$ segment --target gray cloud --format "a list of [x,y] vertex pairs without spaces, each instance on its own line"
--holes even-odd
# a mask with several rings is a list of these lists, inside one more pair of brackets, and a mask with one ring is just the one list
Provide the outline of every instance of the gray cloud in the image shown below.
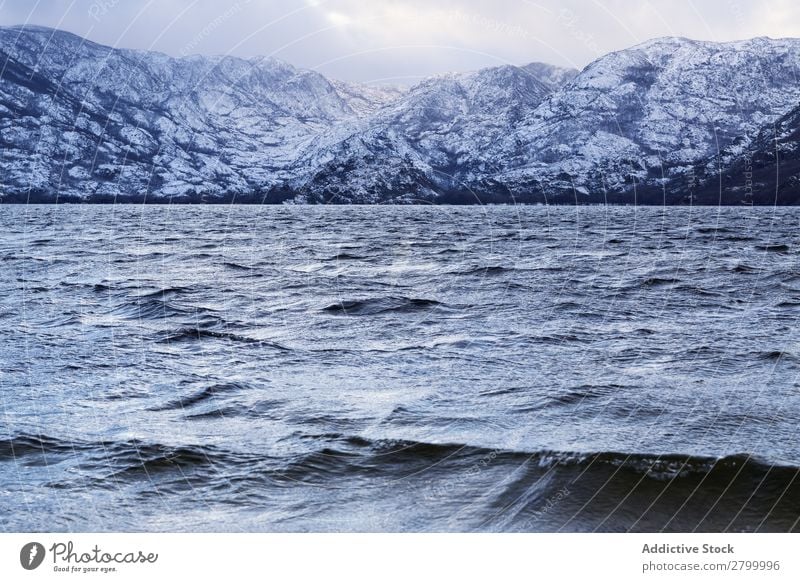
[[762,36],[800,36],[800,6],[792,0],[654,0],[635,2],[627,0],[357,0],[235,0],[225,3],[203,0],[0,0],[0,25],[28,23],[62,28],[112,46],[162,51],[175,56],[191,54],[271,55],[302,67],[317,69],[332,77],[365,81],[412,82],[420,77],[447,70],[467,70],[504,63],[522,64],[535,60],[580,67],[607,52],[617,50],[657,36],[677,36],[720,41]]

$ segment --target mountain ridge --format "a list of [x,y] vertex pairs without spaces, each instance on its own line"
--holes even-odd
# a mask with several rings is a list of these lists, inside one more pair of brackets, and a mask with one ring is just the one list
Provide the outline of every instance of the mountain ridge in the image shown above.
[[[470,72],[436,75],[407,88],[379,87],[331,79],[269,57],[171,57],[162,53],[109,48],[70,33],[41,27],[0,27],[0,166],[0,201],[107,202],[111,201],[357,203],[696,203],[713,200],[714,171],[741,172],[741,157],[764,149],[769,129],[800,104],[800,40],[760,38],[722,43],[666,37],[602,56],[580,71],[539,63],[497,66]],[[772,203],[766,175],[754,185],[748,203]],[[722,203],[743,203],[730,179],[718,178]],[[780,203],[796,203],[791,180]],[[754,158],[766,164],[770,157],[756,153]],[[795,154],[788,151],[775,165]]]

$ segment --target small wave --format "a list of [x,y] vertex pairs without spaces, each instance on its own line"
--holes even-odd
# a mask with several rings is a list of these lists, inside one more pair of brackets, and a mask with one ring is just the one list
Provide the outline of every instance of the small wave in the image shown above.
[[228,269],[236,271],[249,272],[253,270],[253,267],[242,265],[232,262],[222,262],[222,266]]
[[565,300],[557,303],[553,306],[553,310],[554,309],[566,311],[578,309],[586,309],[587,306],[572,300]]
[[[177,471],[180,478],[186,479],[190,474],[194,477],[208,480],[224,475],[226,471],[239,467],[253,467],[260,461],[256,455],[235,452],[210,445],[190,445],[170,446],[158,443],[146,443],[138,441],[125,441],[123,442],[106,443],[101,453],[96,457],[98,470],[106,471],[110,468],[113,473],[104,475],[103,480],[112,479],[140,478],[146,475],[151,478],[160,473],[171,473]],[[195,474],[198,470],[203,472],[199,475]]]
[[721,297],[725,294],[718,292],[709,290],[695,285],[681,284],[675,288],[675,290],[684,293],[686,293],[703,297]]
[[177,287],[170,287],[159,289],[155,291],[144,293],[138,295],[133,299],[142,300],[140,299],[163,298],[184,294],[190,292],[191,288]]
[[160,298],[151,297],[149,298],[135,299],[127,301],[113,308],[110,313],[115,316],[126,319],[134,320],[139,319],[151,320],[162,319],[179,316],[185,316],[189,314],[189,310],[178,307]]
[[788,359],[793,359],[794,356],[790,353],[784,351],[775,350],[771,351],[767,351],[757,352],[754,354],[756,358],[761,360],[776,361]]
[[192,407],[196,405],[212,399],[220,395],[235,392],[241,392],[249,389],[246,385],[234,382],[229,383],[213,384],[193,393],[177,398],[157,407],[151,408],[152,411],[179,410]]
[[519,270],[513,267],[497,266],[484,266],[480,267],[476,267],[463,270],[449,272],[450,275],[460,275],[471,276],[475,275],[480,276],[496,276],[517,271]]
[[56,455],[72,453],[76,448],[81,448],[81,445],[62,440],[45,435],[35,435],[23,433],[12,437],[0,440],[0,461],[13,459],[33,455]]
[[117,452],[111,456],[110,462],[116,465],[123,465],[113,476],[142,472],[151,473],[166,470],[213,465],[221,457],[213,449],[205,447],[173,447],[161,445],[141,445]]
[[790,251],[790,247],[785,244],[775,244],[773,245],[756,245],[756,249],[761,251],[777,253],[787,253]]
[[329,261],[363,261],[368,259],[368,257],[351,253],[345,252],[341,252],[327,259]]
[[398,297],[384,297],[361,300],[345,300],[323,308],[324,312],[340,315],[374,315],[393,312],[403,313],[428,310],[445,307],[444,303],[429,299]]
[[680,280],[675,278],[670,278],[652,277],[648,278],[641,282],[640,286],[645,287],[657,287],[677,284],[681,282]]
[[279,479],[304,482],[320,482],[351,474],[374,473],[389,473],[399,478],[413,474],[458,453],[465,448],[457,445],[441,445],[410,441],[388,440],[369,440],[358,436],[326,435],[325,439],[334,438],[334,442],[323,448],[298,456],[276,475]]
[[740,231],[735,228],[717,225],[715,226],[701,226],[695,229],[695,233],[702,234],[721,235],[719,238],[724,241],[733,240],[752,239],[752,237],[743,236]]
[[11,438],[0,441],[0,460],[12,458],[36,456],[63,455],[80,453],[82,457],[101,459],[113,464],[129,464],[132,469],[143,464],[176,463],[189,464],[202,458],[208,458],[199,449],[173,447],[157,444],[148,444],[138,441],[110,441],[102,440],[94,442],[84,441],[67,441],[44,435],[19,434]]
[[75,314],[64,314],[64,315],[42,321],[37,323],[37,326],[43,328],[60,328],[75,325],[80,325],[82,322],[81,318]]
[[229,332],[218,331],[199,327],[184,327],[168,333],[157,342],[160,343],[177,343],[189,341],[197,341],[205,339],[219,339],[250,344],[255,344],[284,351],[289,351],[289,348],[273,342],[269,342],[255,338]]
[[197,421],[217,419],[223,419],[231,417],[246,417],[251,416],[250,409],[242,405],[238,404],[236,405],[214,407],[208,410],[203,410],[187,414],[184,418],[190,421]]
[[611,396],[625,387],[617,384],[610,384],[608,385],[584,385],[553,397],[553,402],[557,404],[569,405],[578,404],[586,400],[594,399]]
[[738,264],[730,271],[737,273],[751,273],[760,271],[760,269],[746,264]]
[[108,440],[67,442],[52,437],[21,434],[0,442],[0,459],[25,456],[27,464],[35,465],[37,456],[43,460],[52,455],[74,455],[79,463],[82,475],[81,483],[59,482],[50,483],[54,487],[85,486],[84,478],[92,478],[104,484],[108,478],[140,478],[140,476],[178,469],[183,476],[185,470],[208,467],[212,467],[223,473],[227,468],[253,466],[260,460],[257,455],[232,451],[209,445],[167,445],[159,443],[149,443],[135,439],[129,440]]
[[576,342],[586,343],[589,340],[574,334],[562,333],[551,333],[550,334],[532,337],[529,339],[535,343],[559,345]]

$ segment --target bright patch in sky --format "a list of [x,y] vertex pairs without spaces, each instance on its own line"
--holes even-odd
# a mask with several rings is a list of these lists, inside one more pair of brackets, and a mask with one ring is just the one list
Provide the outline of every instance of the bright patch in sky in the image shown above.
[[328,12],[327,16],[331,23],[337,26],[345,26],[351,22],[351,18],[346,15],[338,12]]

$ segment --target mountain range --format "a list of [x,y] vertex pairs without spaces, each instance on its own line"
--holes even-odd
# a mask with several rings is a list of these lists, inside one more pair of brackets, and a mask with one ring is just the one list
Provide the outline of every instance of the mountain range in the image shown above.
[[664,37],[601,57],[580,71],[538,63],[438,75],[410,87],[382,87],[328,79],[317,72],[299,69],[275,59],[194,56],[177,58],[154,52],[109,48],[57,29],[27,26],[0,28],[0,202],[26,202],[465,203],[800,204],[800,39],[753,39],[725,44]]

